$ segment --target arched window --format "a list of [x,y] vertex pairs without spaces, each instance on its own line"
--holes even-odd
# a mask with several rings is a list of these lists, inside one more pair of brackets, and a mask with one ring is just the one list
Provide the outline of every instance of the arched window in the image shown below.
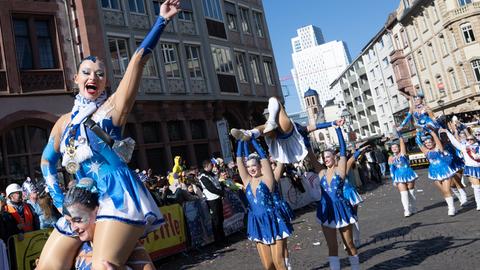
[[2,185],[7,185],[12,182],[19,182],[24,181],[27,176],[32,178],[36,177],[40,177],[40,163],[41,155],[45,146],[47,143],[50,131],[50,125],[45,123],[45,125],[31,124],[14,124],[0,133],[0,190]]

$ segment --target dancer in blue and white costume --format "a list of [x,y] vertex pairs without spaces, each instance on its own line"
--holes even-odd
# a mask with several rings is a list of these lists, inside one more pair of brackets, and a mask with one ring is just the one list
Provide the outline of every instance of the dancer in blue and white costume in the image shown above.
[[409,123],[413,117],[415,127],[420,128],[420,132],[424,135],[424,133],[429,133],[430,129],[431,130],[437,131],[440,126],[435,119],[435,117],[432,111],[424,102],[424,95],[421,91],[414,96],[415,97],[407,96],[405,98],[409,99],[410,109],[406,117],[403,121],[398,128],[398,130],[402,130],[405,125]]
[[[247,235],[249,240],[256,242],[258,251],[264,269],[286,269],[284,253],[284,242],[291,234],[293,229],[290,223],[279,217],[273,199],[273,194],[275,182],[274,175],[269,161],[262,147],[261,147],[254,138],[251,142],[259,155],[252,154],[247,157],[248,151],[245,150],[248,146],[246,141],[238,141],[237,146],[237,155],[236,160],[239,173],[243,183],[246,188],[246,194],[249,204]],[[247,158],[246,167],[244,163],[244,158]]]
[[[114,94],[108,98],[105,89],[106,84],[105,67],[103,61],[92,56],[86,58],[80,63],[78,72],[74,80],[79,89],[72,112],[62,116],[53,127],[49,141],[42,155],[41,168],[55,205],[62,213],[63,194],[58,184],[56,163],[62,157],[62,166],[77,179],[88,177],[94,179],[99,192],[99,204],[94,241],[93,268],[97,270],[104,269],[103,261],[109,261],[116,267],[122,267],[138,242],[139,238],[159,227],[164,220],[159,210],[149,192],[134,173],[127,167],[126,156],[125,140],[120,143],[121,135],[121,128],[126,122],[129,113],[134,103],[142,75],[143,69],[169,20],[179,12],[180,0],[165,0],[160,9],[160,15],[150,31],[132,57],[123,78]],[[38,269],[70,269],[76,252],[82,243],[73,233],[68,222],[61,218],[42,251]],[[64,215],[69,215],[68,211],[63,211]],[[88,122],[93,124],[87,127]]]
[[443,129],[440,129],[440,132],[445,132],[450,140],[454,147],[462,152],[465,162],[465,168],[464,173],[469,179],[472,185],[473,190],[476,203],[476,209],[480,212],[480,148],[477,141],[475,137],[470,134],[467,135],[467,143],[465,144],[460,143],[454,135],[447,130]]
[[428,176],[439,189],[442,193],[448,206],[448,215],[453,217],[456,213],[453,197],[452,198],[450,186],[451,184],[451,179],[456,173],[451,167],[451,159],[447,157],[442,144],[435,131],[432,131],[429,136],[424,136],[423,139],[418,131],[416,141],[420,149],[425,155],[429,162]]
[[416,212],[415,181],[418,177],[414,170],[410,167],[409,162],[406,151],[405,143],[401,134],[397,133],[398,141],[393,141],[391,144],[391,150],[394,156],[390,156],[388,162],[390,166],[390,170],[391,176],[393,183],[398,189],[400,193],[401,197],[401,202],[403,206],[404,210],[404,216],[408,217]]
[[337,162],[334,151],[330,150],[323,151],[323,159],[326,167],[318,171],[317,169],[322,167],[316,159],[310,160],[315,165],[313,165],[321,180],[321,198],[318,204],[317,213],[317,218],[322,227],[327,243],[329,251],[329,263],[331,269],[340,269],[340,261],[338,256],[337,229],[342,235],[342,239],[349,255],[349,259],[352,269],[359,269],[359,260],[357,250],[353,242],[352,230],[352,226],[357,220],[353,207],[348,200],[343,197],[343,186],[347,171],[346,146],[342,132],[341,127],[344,123],[343,119],[337,122],[336,132],[338,137],[340,148],[340,157]]

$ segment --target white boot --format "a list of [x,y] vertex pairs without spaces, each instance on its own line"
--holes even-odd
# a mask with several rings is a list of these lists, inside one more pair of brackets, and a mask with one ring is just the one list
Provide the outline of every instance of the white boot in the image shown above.
[[417,212],[416,205],[416,200],[415,191],[414,189],[410,189],[408,190],[409,194],[409,209],[411,213],[411,214],[415,214]]
[[460,195],[459,202],[460,200],[460,206],[465,206],[463,205],[467,204],[468,198],[467,200],[467,195],[464,189],[463,188],[459,188],[461,189],[458,189],[458,191]]
[[342,269],[340,267],[340,261],[338,256],[330,256],[328,257],[330,269],[333,270],[338,270]]
[[474,195],[477,207],[476,208],[477,211],[480,211],[480,185],[472,185],[473,191],[474,191]]
[[459,192],[457,188],[451,187],[451,191],[460,202],[460,199],[461,197]]
[[349,256],[349,260],[350,264],[352,270],[360,270],[360,266],[359,259],[358,255],[354,255],[356,256]]
[[354,245],[357,249],[361,244],[360,235],[359,225],[358,222],[356,222],[353,227],[353,239]]
[[408,191],[400,191],[401,199],[402,204],[404,209],[404,216],[407,217],[411,216],[411,213],[409,209],[409,195]]
[[273,97],[272,96],[269,100],[268,107],[268,111],[269,113],[268,118],[265,124],[265,128],[263,132],[267,133],[277,128],[279,126],[276,122],[276,118],[280,110],[280,105],[277,99]]
[[453,197],[446,197],[445,200],[448,206],[448,215],[450,216],[454,216],[456,214],[456,210],[455,209]]
[[288,270],[292,270],[292,268],[288,258],[286,256],[285,261],[285,265],[287,269]]

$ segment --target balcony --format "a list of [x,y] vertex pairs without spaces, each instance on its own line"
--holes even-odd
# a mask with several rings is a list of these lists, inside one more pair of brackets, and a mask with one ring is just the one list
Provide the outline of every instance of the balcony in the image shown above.
[[398,49],[400,50],[394,50],[390,55],[390,63],[392,63],[392,64],[396,61],[400,59],[406,58],[405,57],[405,56],[402,49]]
[[403,78],[396,80],[396,81],[399,91],[403,91],[403,92],[407,93],[406,90],[412,87],[412,85],[411,78],[406,77],[408,78]]
[[459,20],[464,18],[467,17],[478,15],[480,14],[480,2],[474,2],[466,5],[450,11],[445,14],[445,21],[443,25],[445,27],[446,27],[452,23]]
[[20,77],[22,89],[22,93],[28,93],[40,91],[53,90],[65,90],[65,83],[63,74],[63,70],[21,70],[20,73]]

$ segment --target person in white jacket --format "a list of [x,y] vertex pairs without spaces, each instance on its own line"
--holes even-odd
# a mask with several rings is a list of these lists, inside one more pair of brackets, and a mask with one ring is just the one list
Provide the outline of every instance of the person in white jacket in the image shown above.
[[465,162],[464,175],[469,178],[470,182],[471,182],[477,207],[477,211],[480,211],[480,148],[475,137],[470,134],[467,135],[466,144],[459,142],[452,133],[445,129],[441,129],[438,131],[446,133],[453,146],[462,152]]

